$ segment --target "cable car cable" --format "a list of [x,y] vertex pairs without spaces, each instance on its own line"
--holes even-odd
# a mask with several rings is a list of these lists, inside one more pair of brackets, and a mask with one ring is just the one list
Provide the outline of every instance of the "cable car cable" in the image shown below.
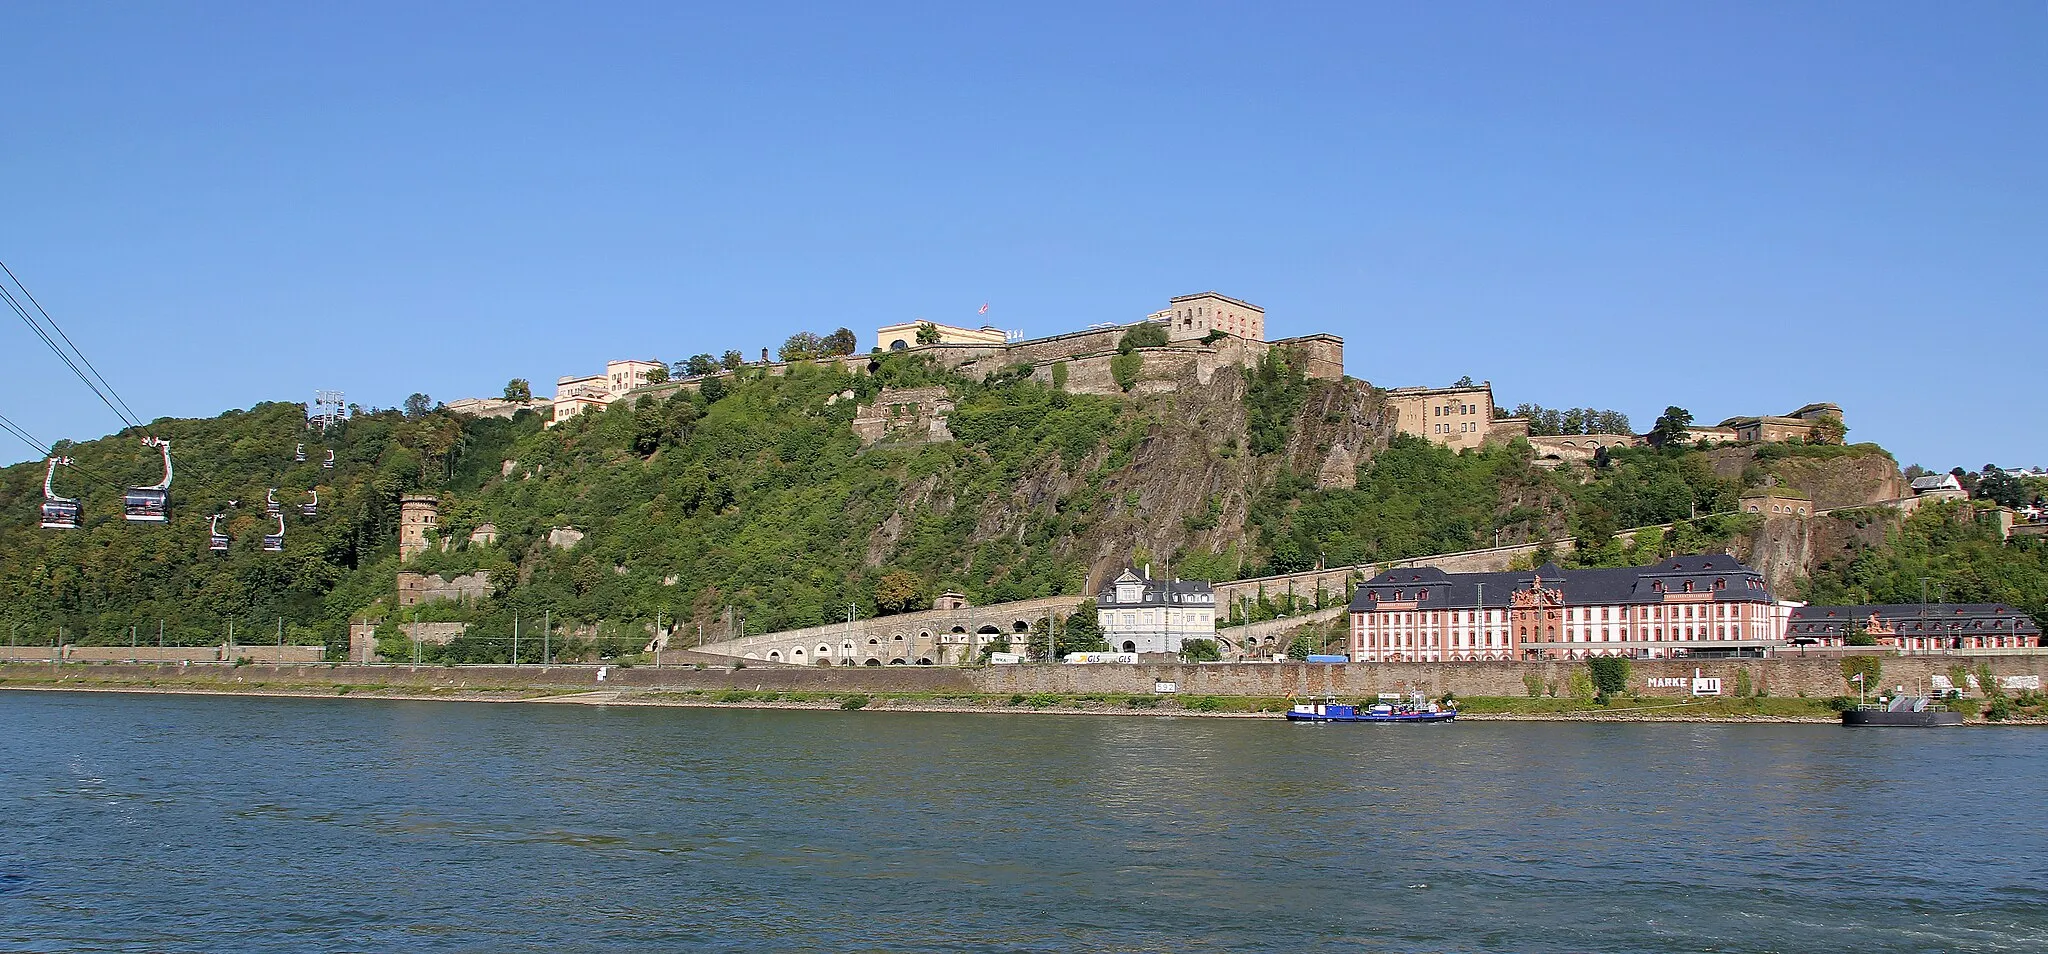
[[14,296],[4,285],[0,285],[0,296],[46,345],[72,372],[85,385],[127,426],[141,426],[139,422],[130,417],[80,369],[78,365],[21,306]]
[[141,426],[141,419],[83,353],[62,328],[4,262],[0,260],[0,268],[35,308],[52,329],[56,330],[58,334],[99,381],[127,413],[128,419],[136,426]]

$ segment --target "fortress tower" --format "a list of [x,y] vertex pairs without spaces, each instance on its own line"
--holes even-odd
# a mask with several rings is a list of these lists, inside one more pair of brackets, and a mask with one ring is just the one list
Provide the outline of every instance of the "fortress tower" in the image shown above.
[[401,497],[400,507],[399,547],[401,562],[408,560],[429,548],[428,531],[438,525],[438,498],[432,495],[409,494]]

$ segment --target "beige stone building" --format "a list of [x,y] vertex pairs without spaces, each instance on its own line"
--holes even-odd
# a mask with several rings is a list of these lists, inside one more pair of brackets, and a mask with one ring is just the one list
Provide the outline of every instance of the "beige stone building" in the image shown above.
[[410,494],[401,497],[400,506],[399,548],[402,562],[426,551],[430,546],[429,534],[438,527],[438,498],[432,495]]
[[667,372],[667,366],[664,362],[633,359],[607,361],[606,376],[609,393],[615,399],[634,389],[651,384],[650,376],[656,369]]
[[[1823,402],[1807,404],[1783,416],[1755,416],[1730,418],[1721,422],[1718,428],[1733,432],[1733,440],[1737,442],[1783,442],[1804,441],[1810,439],[1818,422],[1823,418],[1832,417],[1838,420],[1842,419],[1842,410],[1838,405]],[[1722,439],[1717,435],[1708,439]]]
[[1214,330],[1255,341],[1264,341],[1264,312],[1261,307],[1214,292],[1209,291],[1172,298],[1167,309],[1150,317],[1154,320],[1162,320],[1167,324],[1169,341],[1183,341],[1203,338]]
[[1457,449],[1478,448],[1489,440],[1503,440],[1527,436],[1528,422],[1522,418],[1496,417],[1490,382],[1482,382],[1478,385],[1443,388],[1398,388],[1387,392],[1386,411],[1397,433],[1420,437]]
[[588,375],[584,376],[565,376],[558,379],[556,393],[551,405],[552,413],[548,426],[563,422],[587,410],[604,408],[608,403],[611,395],[607,375]]
[[901,351],[920,346],[917,335],[923,325],[930,324],[939,336],[938,344],[967,344],[1006,345],[1011,339],[1008,333],[993,326],[983,326],[979,328],[968,328],[924,321],[911,321],[880,327],[876,333],[875,347],[883,351]]

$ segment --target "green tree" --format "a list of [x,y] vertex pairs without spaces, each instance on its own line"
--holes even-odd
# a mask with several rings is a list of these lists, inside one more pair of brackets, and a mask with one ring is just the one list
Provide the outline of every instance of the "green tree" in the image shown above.
[[523,378],[513,378],[505,386],[502,399],[509,402],[526,403],[532,401],[532,393],[529,381]]
[[720,359],[720,363],[726,370],[736,370],[745,365],[744,355],[739,350],[726,350]]
[[[678,363],[678,370],[688,377],[702,377],[716,373],[721,367],[720,361],[707,353],[698,353]],[[738,358],[738,352],[727,352],[731,357]]]
[[855,333],[844,327],[840,327],[822,339],[824,355],[852,355],[858,347],[858,341]]
[[822,338],[813,332],[798,332],[789,336],[780,348],[778,354],[781,361],[790,362],[809,360],[825,356],[827,352]]
[[425,417],[435,406],[431,397],[424,393],[415,392],[407,397],[403,403],[403,412],[406,418],[416,420]]
[[897,570],[884,574],[877,582],[874,600],[879,614],[895,614],[921,609],[925,603],[922,580],[906,571]]
[[665,383],[670,380],[670,369],[665,365],[657,365],[647,371],[645,379],[647,384],[658,384]]
[[1161,323],[1147,321],[1129,327],[1119,340],[1118,352],[1128,354],[1137,348],[1154,347],[1163,347],[1169,343],[1167,329]]
[[1824,414],[1814,421],[1811,432],[1810,443],[1825,445],[1844,445],[1848,429],[1841,417],[1831,414]]
[[1217,661],[1222,658],[1221,652],[1215,640],[1209,639],[1184,639],[1179,655],[1184,662],[1195,663]]
[[1064,619],[1054,659],[1064,658],[1068,653],[1108,651],[1110,647],[1102,637],[1097,617],[1097,607],[1095,601],[1091,598],[1083,600],[1072,614]]
[[1691,412],[1676,406],[1668,406],[1662,415],[1657,418],[1646,439],[1652,446],[1661,447],[1682,442],[1694,419]]
[[917,345],[933,345],[941,343],[942,335],[934,323],[927,321],[919,321],[915,337]]

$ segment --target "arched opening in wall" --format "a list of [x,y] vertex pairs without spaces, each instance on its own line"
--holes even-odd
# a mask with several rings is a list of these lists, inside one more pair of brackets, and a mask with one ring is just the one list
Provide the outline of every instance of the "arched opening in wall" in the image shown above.
[[1127,653],[1134,653],[1138,650],[1134,642],[1129,640],[1125,640],[1122,645],[1122,652]]
[[882,661],[876,658],[870,657],[864,661],[863,666],[877,667],[883,665]]
[[897,666],[907,664],[907,660],[903,658],[894,658],[888,661],[887,665]]
[[977,630],[977,643],[986,643],[1001,635],[1001,631],[996,627],[992,625],[984,625]]
[[967,631],[964,627],[958,626],[953,626],[950,631],[952,635],[965,635]]
[[893,351],[903,351],[908,349],[908,343],[903,339],[895,339],[890,342],[888,346],[888,350]]
[[789,657],[792,662],[804,659],[806,655],[805,650],[800,647],[792,649]]
[[[868,645],[873,646],[878,646],[880,641],[876,638],[870,638],[867,642]],[[899,641],[902,639],[900,635],[895,638]]]
[[820,657],[828,657],[832,654],[831,646],[824,644],[817,646],[817,655]]
[[777,651],[771,651],[768,655],[768,661],[781,661],[781,654]]
[[1020,634],[1028,633],[1031,627],[1029,622],[1022,620],[1013,621],[1012,628],[1013,633]]
[[917,661],[917,665],[924,666],[929,666],[933,664],[933,660],[928,657],[920,657]]
[[760,657],[754,652],[746,652],[743,657],[746,659],[757,659]]

